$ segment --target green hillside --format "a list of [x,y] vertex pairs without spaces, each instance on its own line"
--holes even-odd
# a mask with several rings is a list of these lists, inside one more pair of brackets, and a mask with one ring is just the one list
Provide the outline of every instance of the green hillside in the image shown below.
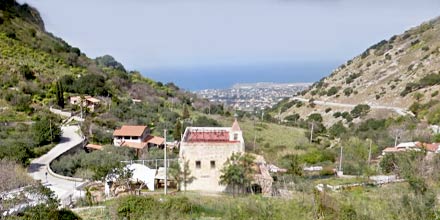
[[[82,109],[86,120],[82,125],[83,133],[87,136],[89,141],[100,144],[110,144],[112,130],[124,124],[141,125],[150,125],[154,134],[162,134],[162,130],[166,128],[172,133],[185,105],[192,111],[196,108],[203,111],[208,105],[207,101],[199,99],[191,93],[181,90],[172,83],[164,84],[145,77],[136,71],[127,71],[125,67],[108,54],[94,59],[88,57],[77,48],[47,32],[38,11],[26,4],[21,5],[13,1],[0,1],[0,122],[9,125],[0,129],[0,158],[12,158],[26,164],[27,158],[39,155],[51,148],[47,144],[57,143],[57,136],[53,132],[52,127],[56,128],[63,119],[52,115],[48,110],[52,107],[72,113],[78,116],[82,115],[80,107],[69,103],[69,96],[91,96],[100,100],[100,105],[93,111]],[[16,138],[28,131],[24,137]],[[16,123],[26,123],[16,127]],[[18,151],[24,153],[18,156]],[[39,135],[37,131],[43,131]]]

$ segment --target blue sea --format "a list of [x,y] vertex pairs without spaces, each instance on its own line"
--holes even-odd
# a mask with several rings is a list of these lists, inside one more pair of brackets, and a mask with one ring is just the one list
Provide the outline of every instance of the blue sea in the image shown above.
[[228,88],[237,83],[275,82],[276,83],[314,82],[330,74],[341,62],[313,63],[307,63],[286,64],[254,65],[220,66],[215,66],[172,68],[164,68],[146,69],[140,72],[145,76],[164,83],[171,82],[175,83],[179,87],[190,91],[194,91],[206,89],[223,89]]

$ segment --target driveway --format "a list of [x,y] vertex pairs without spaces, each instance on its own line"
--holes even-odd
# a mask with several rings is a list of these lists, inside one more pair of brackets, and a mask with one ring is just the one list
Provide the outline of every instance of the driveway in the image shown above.
[[66,205],[70,204],[71,199],[80,197],[85,194],[76,188],[80,185],[84,183],[83,181],[75,181],[75,179],[66,177],[51,175],[47,168],[52,161],[67,151],[75,147],[81,143],[84,139],[77,133],[80,127],[76,126],[62,126],[62,134],[60,143],[53,148],[49,152],[42,156],[33,160],[29,166],[28,173],[32,178],[36,180],[40,180],[42,184],[51,189],[60,200],[62,205]]

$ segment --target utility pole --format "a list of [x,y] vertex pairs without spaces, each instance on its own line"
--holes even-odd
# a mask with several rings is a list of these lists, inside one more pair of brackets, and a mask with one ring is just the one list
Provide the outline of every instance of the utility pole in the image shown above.
[[369,139],[370,143],[369,148],[368,163],[368,166],[370,166],[371,159],[371,155],[372,141],[373,140]]
[[343,146],[341,146],[340,153],[339,169],[339,171],[342,171],[342,164],[343,150]]
[[398,137],[400,133],[399,129],[398,131],[397,129],[395,139],[395,143],[394,147],[397,147],[397,143]]
[[164,194],[167,195],[167,146],[166,139],[167,131],[168,130],[164,129],[164,170],[165,174],[164,183]]
[[310,139],[310,143],[312,143],[313,139],[314,124],[312,121],[311,130]]

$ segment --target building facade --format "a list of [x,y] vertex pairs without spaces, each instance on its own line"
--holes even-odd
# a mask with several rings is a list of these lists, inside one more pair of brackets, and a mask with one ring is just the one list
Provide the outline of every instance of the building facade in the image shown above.
[[211,192],[223,192],[227,187],[219,184],[221,172],[227,159],[234,153],[245,153],[245,145],[242,132],[236,119],[231,127],[187,127],[183,136],[180,146],[179,158],[182,167],[185,162],[188,162],[191,175],[194,179],[191,183],[187,184],[186,189],[189,190],[193,190]]

